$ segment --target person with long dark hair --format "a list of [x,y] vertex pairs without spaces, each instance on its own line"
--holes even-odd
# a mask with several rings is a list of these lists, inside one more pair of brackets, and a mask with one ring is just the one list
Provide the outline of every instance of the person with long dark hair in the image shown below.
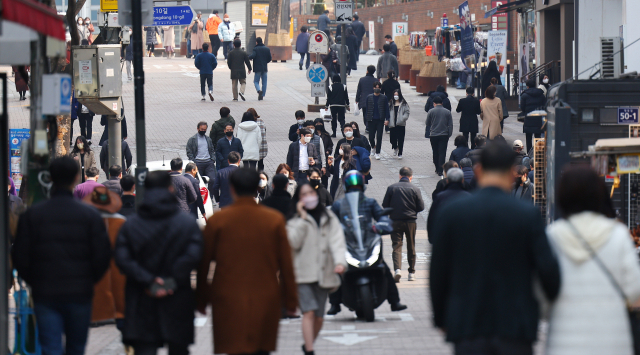
[[[406,124],[409,118],[410,109],[408,104],[404,98],[400,89],[396,89],[392,94],[390,104],[391,108],[389,125],[390,129],[390,137],[392,148],[394,152],[394,156],[398,156],[398,159],[402,159],[404,144],[406,129]],[[388,79],[385,83],[389,82]]]
[[352,155],[352,149],[351,145],[347,143],[343,143],[339,148],[339,155],[336,156],[336,160],[332,159],[328,159],[328,175],[332,175],[333,177],[331,184],[330,191],[332,197],[334,201],[344,196],[344,190],[342,187],[342,176],[351,170],[357,170],[357,164]]
[[351,27],[347,27],[346,39],[345,43],[348,49],[348,53],[350,54],[348,58],[347,69],[347,75],[350,77],[352,70],[357,70],[357,53],[359,50],[358,44],[358,40],[355,34],[353,29]]
[[366,135],[362,134],[361,133],[358,123],[354,121],[353,120],[350,124],[353,130],[353,136],[357,139],[358,139],[362,140],[363,146],[363,148],[368,149],[366,150],[371,151],[371,146],[368,139],[367,139]]
[[260,159],[260,149],[262,142],[262,134],[256,118],[251,112],[245,112],[240,123],[236,134],[237,138],[241,140],[244,151],[242,156],[245,167],[249,167],[255,170]]
[[498,85],[502,85],[499,71],[497,65],[495,61],[490,61],[487,68],[482,75],[482,93],[486,93],[486,89],[491,85],[491,79],[496,78]]
[[336,215],[320,203],[318,193],[307,181],[298,186],[291,202],[290,214],[287,224],[287,234],[294,258],[293,262],[298,289],[299,307],[302,313],[302,331],[304,342],[302,349],[305,355],[314,354],[314,343],[323,325],[325,306],[330,290],[339,287],[341,282],[338,274],[342,274],[346,269],[347,264],[345,259],[346,245],[341,223]]
[[94,153],[90,147],[90,144],[84,136],[78,136],[75,144],[70,155],[77,163],[80,169],[81,178],[81,182],[85,182],[85,176],[88,169],[93,167],[97,168],[97,164],[95,158]]

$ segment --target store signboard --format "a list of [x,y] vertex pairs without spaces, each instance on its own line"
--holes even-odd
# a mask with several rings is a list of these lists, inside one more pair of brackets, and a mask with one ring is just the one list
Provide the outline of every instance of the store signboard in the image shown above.
[[639,114],[639,107],[618,107],[617,124],[638,124],[639,122],[638,114]]
[[251,22],[253,26],[267,26],[268,19],[269,5],[268,3],[252,3],[252,10],[251,14],[252,14]]
[[464,1],[459,7],[459,13],[461,33],[461,55],[464,63],[467,68],[471,68],[471,64],[476,64],[475,50],[474,43],[474,36],[472,27],[471,18],[468,1]]
[[[492,30],[508,30],[508,13],[495,13],[491,18]],[[509,0],[492,0],[492,8],[494,9],[499,6],[509,3]]]
[[504,70],[506,66],[507,46],[507,30],[496,30],[488,32],[487,49],[487,55],[488,61],[495,61],[498,67],[500,73],[502,84],[506,86],[506,70]]
[[23,141],[30,138],[30,129],[10,129],[9,132],[10,163],[10,176],[14,181],[15,186],[17,191],[19,191],[21,186],[22,180],[22,174],[21,165],[22,155],[21,146]]
[[396,36],[407,35],[409,34],[408,29],[408,22],[393,22],[392,25],[393,32],[392,33],[393,40],[395,41]]
[[374,21],[369,21],[368,24],[369,33],[368,37],[369,43],[369,49],[375,49],[375,28]]

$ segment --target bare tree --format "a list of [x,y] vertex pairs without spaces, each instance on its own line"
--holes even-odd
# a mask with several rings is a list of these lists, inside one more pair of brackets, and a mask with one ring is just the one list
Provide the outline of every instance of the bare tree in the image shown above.
[[80,45],[80,39],[78,31],[76,19],[75,18],[78,14],[84,5],[87,0],[79,0],[75,1],[73,0],[69,0],[67,9],[66,13],[66,17],[68,24],[71,37],[71,45]]
[[278,27],[279,22],[278,22],[280,15],[280,0],[270,0],[269,3],[268,21],[267,22],[266,37],[264,40],[265,45],[270,45],[269,40],[268,42],[270,32],[271,33],[277,34],[279,26]]

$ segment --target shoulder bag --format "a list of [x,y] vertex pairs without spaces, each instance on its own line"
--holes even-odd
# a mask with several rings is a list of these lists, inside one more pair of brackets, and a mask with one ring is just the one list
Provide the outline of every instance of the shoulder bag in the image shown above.
[[576,236],[587,250],[589,251],[590,255],[607,277],[625,302],[627,309],[633,343],[633,353],[636,355],[640,355],[640,310],[637,308],[633,308],[621,287],[615,279],[613,275],[609,270],[601,259],[597,255],[595,251],[582,236],[571,222],[568,222],[570,227]]

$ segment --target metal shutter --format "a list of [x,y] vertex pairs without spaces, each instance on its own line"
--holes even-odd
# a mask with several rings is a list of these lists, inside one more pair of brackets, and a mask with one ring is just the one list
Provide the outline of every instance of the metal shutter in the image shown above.
[[230,2],[226,2],[226,12],[229,16],[231,22],[240,21],[242,24],[244,30],[239,36],[242,42],[242,47],[246,48],[248,27],[246,21],[246,13],[247,1],[232,1]]

